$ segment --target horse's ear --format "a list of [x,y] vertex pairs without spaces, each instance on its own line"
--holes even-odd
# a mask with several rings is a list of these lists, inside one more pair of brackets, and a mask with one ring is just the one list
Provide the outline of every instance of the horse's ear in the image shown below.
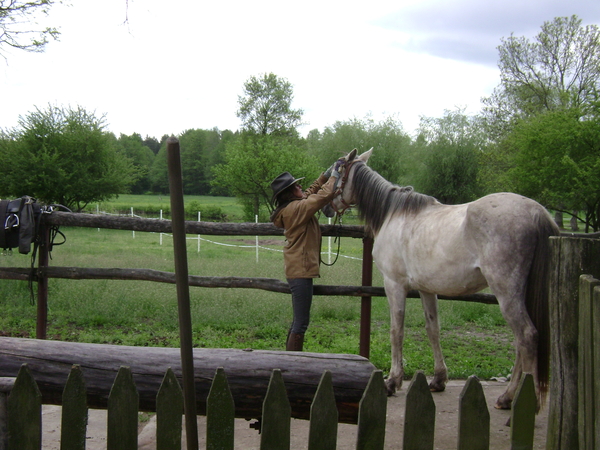
[[372,148],[358,156],[357,160],[358,160],[362,161],[366,163],[372,154],[373,148]]
[[349,162],[354,160],[356,156],[357,152],[357,150],[355,147],[346,157],[346,161]]

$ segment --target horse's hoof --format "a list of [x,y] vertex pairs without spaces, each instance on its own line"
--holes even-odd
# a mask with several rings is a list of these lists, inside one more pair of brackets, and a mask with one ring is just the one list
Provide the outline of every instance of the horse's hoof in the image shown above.
[[397,386],[395,382],[391,379],[388,378],[385,382],[386,389],[387,391],[387,395],[388,397],[393,396],[396,394]]
[[494,407],[497,409],[506,410],[510,410],[512,405],[512,400],[508,399],[503,396],[499,397]]
[[433,383],[433,382],[429,384],[429,388],[431,392],[441,392],[445,391],[445,384],[441,383]]

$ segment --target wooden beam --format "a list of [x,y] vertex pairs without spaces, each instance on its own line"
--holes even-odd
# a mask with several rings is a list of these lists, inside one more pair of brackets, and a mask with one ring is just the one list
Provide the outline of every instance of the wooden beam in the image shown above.
[[[273,369],[280,369],[290,401],[293,418],[309,419],[311,403],[323,373],[328,369],[331,373],[340,423],[356,423],[358,416],[358,406],[375,366],[365,358],[355,355],[255,350],[194,348],[193,352],[194,358],[194,375],[198,414],[206,415],[206,400],[217,368],[224,367],[235,404],[235,414],[237,418],[259,419]],[[58,341],[0,337],[0,377],[16,377],[22,364],[26,363],[42,394],[44,404],[61,404],[63,390],[73,364],[78,364],[85,380],[89,408],[106,409],[111,387],[121,366],[130,366],[139,394],[139,405],[141,411],[156,411],[156,396],[167,370],[171,368],[181,384],[182,375],[179,348],[118,346],[101,344],[88,344]]]

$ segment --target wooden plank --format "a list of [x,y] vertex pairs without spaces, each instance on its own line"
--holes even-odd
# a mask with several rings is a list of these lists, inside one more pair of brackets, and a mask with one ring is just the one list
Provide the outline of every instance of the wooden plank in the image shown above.
[[578,421],[577,417],[578,407],[578,327],[579,309],[578,288],[580,275],[589,274],[600,280],[600,241],[582,238],[551,237],[549,265],[551,269],[550,277],[549,296],[551,355],[551,365],[548,413],[547,447],[556,450],[572,450],[579,448]]
[[[51,225],[100,228],[155,232],[172,233],[171,220],[150,219],[118,216],[120,217],[55,211],[51,214],[43,216],[44,221]],[[185,229],[187,234],[219,235],[264,236],[283,236],[283,230],[270,223],[233,223],[185,221]],[[364,226],[348,225],[320,225],[322,235],[361,238],[365,238]]]
[[522,376],[512,404],[511,419],[511,450],[533,450],[533,445],[535,421],[537,407],[537,398],[532,374],[526,373]]
[[184,408],[183,401],[183,393],[178,381],[172,369],[168,368],[163,379],[161,386],[157,394],[156,405],[157,414],[156,443],[156,450],[181,450],[182,432],[182,417]]
[[129,367],[123,366],[119,370],[109,395],[107,413],[107,450],[137,450],[138,407],[139,400],[137,390]]
[[224,369],[221,367],[216,371],[207,400],[206,427],[206,450],[234,450],[235,409],[235,405]]
[[8,448],[22,450],[39,450],[41,447],[42,430],[41,425],[41,394],[35,381],[27,365],[23,364],[20,369],[11,392],[7,401],[8,429]]
[[458,436],[458,450],[489,450],[490,438],[490,415],[484,392],[480,382],[475,376],[470,376],[467,381],[459,397],[459,413]]
[[600,327],[596,324],[600,324],[600,286],[596,286],[593,291],[592,314],[592,323],[596,325],[592,329],[593,351],[593,359],[594,363],[592,377],[594,389],[593,396],[594,422],[593,424],[594,430],[594,442],[597,448],[600,444]]
[[291,407],[287,395],[281,371],[274,368],[263,404],[263,410],[261,426],[261,433],[260,450],[290,450],[291,412]]
[[384,383],[382,371],[376,370],[372,374],[366,389],[360,402],[356,450],[383,450],[385,441],[387,406],[387,390]]
[[[308,419],[310,415],[310,405],[324,370],[331,370],[340,423],[357,423],[359,403],[372,372],[376,369],[370,361],[358,355],[255,350],[194,348],[195,368],[194,377],[196,385],[198,410],[199,414],[206,415],[206,400],[216,367],[224,367],[235,403],[236,418],[261,419],[262,405],[273,368],[281,369],[286,381],[286,387],[294,418]],[[178,348],[142,347],[76,343],[71,342],[0,337],[0,376],[15,376],[22,362],[26,361],[42,392],[44,404],[61,404],[64,385],[73,361],[77,362],[85,373],[89,408],[106,408],[108,395],[120,366],[130,366],[139,391],[141,411],[155,411],[157,394],[166,371],[171,366],[178,379],[181,379],[180,356]]]
[[326,370],[323,374],[311,405],[311,409],[309,429],[309,435],[308,450],[335,450],[337,445],[338,415],[332,381],[332,376],[330,371]]
[[74,365],[71,370],[63,394],[62,410],[61,419],[61,439],[60,446],[61,450],[85,450],[86,446],[86,435],[88,419],[88,413],[85,382],[80,366]]
[[578,414],[579,444],[581,449],[595,449],[594,436],[594,355],[592,332],[594,327],[592,307],[593,299],[593,291],[595,286],[600,285],[600,281],[589,275],[581,275],[579,282],[579,335],[578,339],[579,347],[579,356],[578,367],[579,371],[578,404],[579,409]]
[[408,388],[406,396],[405,415],[403,443],[403,450],[433,450],[434,446],[435,421],[436,407],[425,376],[422,371],[417,371],[414,376]]

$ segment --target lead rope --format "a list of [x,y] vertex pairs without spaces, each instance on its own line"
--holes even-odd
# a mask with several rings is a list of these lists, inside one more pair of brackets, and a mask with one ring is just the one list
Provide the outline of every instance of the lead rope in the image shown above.
[[335,258],[333,262],[331,263],[326,263],[321,257],[321,253],[320,256],[320,263],[330,267],[334,265],[337,261],[339,257],[340,253],[341,241],[341,234],[339,230],[341,230],[342,222],[342,218],[343,217],[338,214],[336,214],[332,228],[336,226],[336,222],[339,222],[340,228],[339,228],[338,232],[335,236],[334,243],[337,241],[338,246]]

